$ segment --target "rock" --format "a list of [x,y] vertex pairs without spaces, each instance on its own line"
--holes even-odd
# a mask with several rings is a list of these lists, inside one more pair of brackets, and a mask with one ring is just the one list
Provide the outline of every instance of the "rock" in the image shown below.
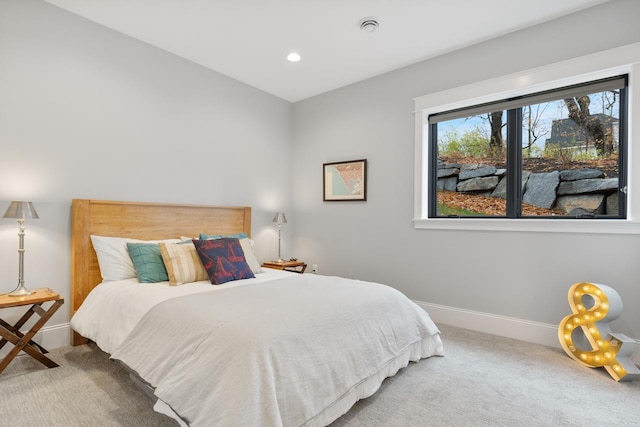
[[438,169],[437,172],[437,176],[438,178],[442,178],[454,175],[459,173],[459,169],[455,168],[448,168],[444,169]]
[[560,179],[563,181],[572,181],[584,179],[599,178],[603,178],[605,174],[601,171],[596,169],[585,168],[580,169],[572,170],[564,170],[560,172]]
[[497,197],[501,198],[506,199],[506,190],[507,178],[503,177],[499,182],[495,189],[494,190],[491,196],[493,197]]
[[463,181],[459,182],[457,185],[457,191],[462,192],[471,192],[478,191],[493,190],[497,185],[500,177],[494,176],[490,176],[488,177],[481,177],[473,178]]
[[[619,183],[618,178],[604,178],[605,174],[602,170],[591,168],[582,168],[542,173],[522,172],[522,201],[533,206],[549,209],[556,206],[568,215],[599,215],[604,214],[615,216],[619,215],[618,196],[617,190]],[[506,169],[479,163],[468,164],[450,163],[437,159],[437,191],[444,191],[470,193],[478,195],[488,195],[506,199]]]
[[[502,178],[497,186],[491,195],[493,197],[498,197],[506,199],[506,177]],[[522,171],[522,186],[521,191],[524,192],[526,184],[528,179],[532,172],[526,171]]]
[[616,192],[607,197],[606,202],[606,214],[609,215],[619,215],[619,200],[618,193]]
[[494,175],[497,170],[495,167],[484,165],[475,169],[470,170],[466,170],[463,168],[460,172],[458,176],[459,180],[465,180],[474,178],[479,177],[483,177],[487,176]]
[[605,205],[604,201],[605,197],[603,194],[592,194],[588,195],[581,195],[561,196],[557,198],[556,207],[562,210],[569,215],[594,214],[603,214],[605,211]]
[[470,170],[477,169],[480,165],[476,163],[472,164],[465,164],[461,166],[461,170]]
[[525,192],[523,196],[523,202],[536,206],[548,209],[552,208],[556,199],[556,190],[559,184],[559,171],[552,171],[554,172],[538,173],[531,174],[526,184]]
[[601,178],[597,178],[593,179],[585,179],[573,181],[565,181],[561,183],[558,188],[558,195],[581,194],[603,192],[609,192],[617,190],[618,186],[618,178],[609,178],[605,179]]
[[454,177],[441,178],[437,180],[437,187],[438,191],[449,191],[454,192],[456,191],[457,183],[457,177],[453,176]]

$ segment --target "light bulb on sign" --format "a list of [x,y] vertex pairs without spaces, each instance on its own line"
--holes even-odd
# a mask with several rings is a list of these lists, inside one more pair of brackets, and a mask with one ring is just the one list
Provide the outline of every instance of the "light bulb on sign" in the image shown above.
[[[609,322],[616,320],[622,313],[622,301],[618,293],[613,289],[606,285],[587,283],[576,283],[569,289],[568,296],[569,304],[573,313],[565,317],[558,326],[558,335],[561,346],[571,358],[591,368],[604,367],[611,376],[617,381],[629,381],[640,378],[640,371],[629,358],[638,345],[636,341],[622,334],[610,332]],[[590,349],[577,348],[573,340],[573,333],[582,333],[589,343]],[[581,298],[586,295],[592,297],[594,301],[593,305],[587,310],[581,303]],[[575,329],[571,323],[577,324]]]

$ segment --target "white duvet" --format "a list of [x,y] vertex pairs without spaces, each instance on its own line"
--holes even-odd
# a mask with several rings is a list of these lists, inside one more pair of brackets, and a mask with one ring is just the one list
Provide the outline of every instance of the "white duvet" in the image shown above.
[[[409,363],[433,355],[442,355],[442,346],[437,328],[425,312],[399,292],[388,286],[339,278],[313,275],[295,275],[279,272],[229,286],[215,286],[200,284],[179,290],[185,295],[169,298],[153,297],[143,303],[145,308],[125,317],[127,326],[112,328],[111,332],[99,332],[82,306],[72,321],[72,327],[81,334],[95,340],[99,346],[132,369],[155,389],[155,394],[191,426],[281,426],[326,425],[342,415],[359,399],[373,394],[384,379]],[[101,306],[105,303],[91,297],[84,304]],[[137,287],[138,283],[126,283],[127,287]],[[204,286],[203,292],[192,290]]]

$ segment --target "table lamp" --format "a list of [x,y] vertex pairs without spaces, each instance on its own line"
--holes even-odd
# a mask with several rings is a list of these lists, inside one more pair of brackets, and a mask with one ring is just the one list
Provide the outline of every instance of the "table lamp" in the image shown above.
[[283,223],[287,223],[286,217],[284,213],[276,213],[273,219],[273,222],[278,224],[278,262],[284,262],[284,261],[281,257],[281,227]]
[[25,219],[29,218],[38,219],[39,217],[31,202],[16,201],[12,201],[4,215],[3,218],[10,218],[17,219],[19,224],[19,247],[18,251],[19,255],[19,278],[17,288],[7,295],[17,297],[26,296],[31,294],[34,292],[28,290],[24,285],[24,241],[25,229],[24,225]]

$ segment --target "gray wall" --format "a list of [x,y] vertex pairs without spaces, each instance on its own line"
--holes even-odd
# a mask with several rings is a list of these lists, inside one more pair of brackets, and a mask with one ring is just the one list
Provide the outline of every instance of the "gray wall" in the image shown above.
[[[626,308],[616,327],[620,331],[640,339],[640,287],[636,282],[640,272],[640,242],[637,236],[551,233],[417,230],[413,228],[414,132],[413,98],[448,89],[639,41],[640,2],[631,0],[610,2],[578,13],[441,56],[294,104],[293,205],[296,219],[294,249],[297,256],[318,265],[321,273],[339,275],[391,284],[415,300],[452,307],[555,325],[568,313],[567,290],[574,282],[587,281],[609,284],[621,294]],[[369,159],[368,201],[356,203],[322,203],[322,162],[359,159]]]
[[[640,12],[640,2],[616,0],[577,14],[452,53],[294,104],[284,101],[38,0],[0,0],[0,214],[12,199],[33,200],[42,218],[27,223],[26,279],[29,287],[51,286],[69,299],[70,199],[85,198],[202,204],[247,205],[253,206],[253,232],[259,259],[273,258],[277,250],[277,232],[270,222],[274,211],[290,212],[283,234],[283,254],[319,264],[320,272],[392,284],[415,300],[552,324],[567,314],[566,291],[571,284],[581,280],[608,283],[620,292],[627,306],[618,329],[640,339],[640,289],[634,282],[639,272],[640,246],[635,236],[501,232],[434,231],[413,229],[414,97],[633,42],[640,41],[640,29],[634,19]],[[368,157],[370,163],[369,200],[365,203],[322,203],[321,163]],[[14,288],[17,275],[17,223],[0,219],[0,294]],[[61,310],[50,324],[68,322],[68,307]]]
[[[271,223],[275,211],[290,212],[291,104],[280,99],[40,1],[28,0],[1,0],[0,8],[0,216],[12,200],[32,200],[42,219],[26,222],[26,286],[33,288],[50,286],[69,299],[70,257],[70,204],[72,198],[84,198],[198,204],[253,206],[253,232],[259,259],[271,259],[277,255],[277,230]],[[17,282],[18,256],[17,223],[13,220],[0,220],[0,293],[11,291]],[[69,310],[67,305],[58,312],[51,325],[67,322]],[[289,253],[289,238],[285,232],[283,252]]]

